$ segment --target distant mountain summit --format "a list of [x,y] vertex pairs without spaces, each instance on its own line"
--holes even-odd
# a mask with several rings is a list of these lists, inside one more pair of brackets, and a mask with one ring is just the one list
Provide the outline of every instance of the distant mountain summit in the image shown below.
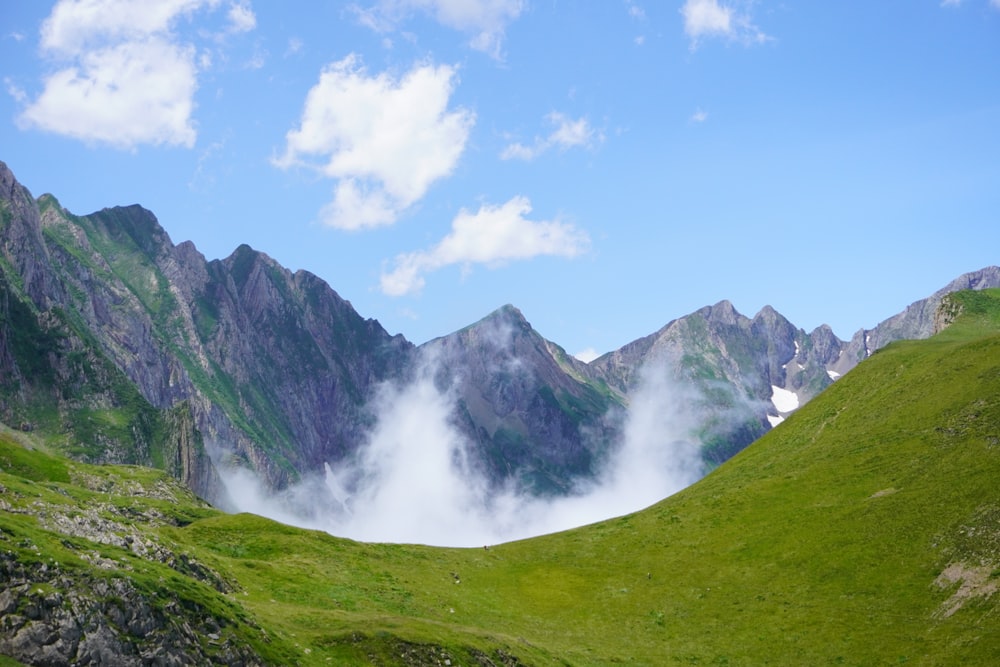
[[896,340],[927,338],[937,330],[937,310],[945,294],[967,289],[978,290],[1000,286],[1000,267],[993,266],[962,275],[926,299],[922,299],[870,329],[859,330],[850,341],[841,341],[826,324],[808,333],[796,327],[768,305],[751,319],[739,314],[727,300],[672,321],[657,332],[630,343],[591,362],[594,374],[626,397],[634,388],[641,369],[651,367],[671,378],[697,387],[698,406],[706,415],[702,431],[703,455],[708,464],[721,463],[778,423],[877,350]]
[[478,450],[492,482],[503,482],[513,477],[519,485],[544,494],[568,491],[573,479],[595,474],[599,460],[615,437],[608,423],[609,414],[622,406],[622,398],[592,374],[589,367],[537,333],[516,307],[506,305],[474,324],[452,334],[430,341],[419,348],[436,363],[439,384],[453,388],[457,398],[455,420]]
[[307,271],[290,272],[263,253],[242,244],[226,259],[207,261],[190,241],[175,246],[152,212],[134,204],[80,216],[67,212],[51,194],[35,199],[0,162],[0,422],[41,434],[51,447],[87,461],[147,464],[167,470],[202,496],[226,508],[229,502],[218,471],[236,466],[252,469],[274,490],[348,460],[365,446],[378,419],[375,398],[386,383],[405,384],[431,363],[436,386],[453,400],[452,425],[463,435],[475,464],[493,486],[513,485],[543,495],[567,493],[596,474],[621,443],[631,400],[654,379],[680,391],[668,398],[696,418],[693,432],[707,468],[725,461],[887,342],[931,335],[942,295],[960,289],[1000,286],[1000,269],[994,266],[962,276],[929,297],[844,343],[825,325],[807,334],[768,306],[749,319],[724,301],[669,322],[661,329],[585,365],[536,332],[518,309],[508,304],[466,328],[418,347],[361,315],[322,280]]
[[657,332],[633,342],[592,362],[593,373],[626,396],[634,390],[644,368],[662,375],[675,382],[697,387],[693,407],[706,415],[701,434],[704,457],[709,464],[719,464],[764,433],[771,426],[833,382],[827,368],[836,361],[843,346],[828,327],[821,327],[808,335],[770,307],[765,307],[752,320],[738,313],[727,300],[670,322]]

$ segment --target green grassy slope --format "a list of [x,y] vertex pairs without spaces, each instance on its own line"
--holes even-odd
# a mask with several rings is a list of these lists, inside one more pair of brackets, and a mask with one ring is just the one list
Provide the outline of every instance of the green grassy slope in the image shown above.
[[[179,497],[170,502],[123,493],[133,479],[145,486],[171,484],[164,477],[136,468],[94,468],[25,452],[7,439],[0,450],[0,480],[13,510],[37,502],[70,506],[92,497],[80,481],[113,474],[119,481],[106,492],[108,506],[142,507],[149,503],[175,521],[134,521],[135,526],[174,552],[186,554],[230,583],[222,593],[198,580],[181,585],[184,573],[155,563],[125,571],[102,571],[92,576],[132,576],[154,589],[157,576],[215,616],[233,618],[224,631],[252,645],[266,660],[286,664],[455,664],[697,664],[764,665],[996,664],[1000,650],[1000,481],[1000,291],[953,296],[957,323],[931,340],[893,344],[868,359],[778,427],[697,484],[643,512],[550,536],[478,549],[359,544],[245,515],[226,516]],[[40,557],[26,543],[82,572],[94,567],[78,555],[95,547],[42,528],[32,515],[0,511],[1,548],[26,559]],[[105,557],[139,559],[101,544]]]

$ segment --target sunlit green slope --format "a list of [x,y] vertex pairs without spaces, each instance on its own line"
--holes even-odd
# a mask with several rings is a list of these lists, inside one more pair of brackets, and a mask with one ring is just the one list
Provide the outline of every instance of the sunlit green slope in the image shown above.
[[[914,665],[995,664],[1000,652],[1000,405],[1000,291],[956,294],[945,306],[955,323],[931,340],[893,344],[868,359],[770,433],[697,484],[643,512],[555,535],[473,550],[359,544],[245,515],[225,516],[201,505],[162,475],[138,468],[95,468],[23,450],[7,434],[0,445],[4,511],[0,513],[0,544],[8,585],[26,591],[0,618],[2,633],[11,633],[29,605],[65,604],[70,595],[58,586],[128,579],[148,605],[188,614],[191,628],[208,627],[191,656],[254,655],[275,664],[547,664]],[[79,525],[103,525],[108,534],[132,537],[99,545]],[[135,549],[136,539],[154,546]]]

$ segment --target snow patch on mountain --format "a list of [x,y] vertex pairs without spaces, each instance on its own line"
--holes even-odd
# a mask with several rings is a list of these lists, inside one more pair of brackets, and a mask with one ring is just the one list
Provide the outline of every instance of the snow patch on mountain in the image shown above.
[[774,385],[771,386],[772,391],[771,402],[779,413],[787,413],[796,410],[799,406],[799,400],[796,393]]

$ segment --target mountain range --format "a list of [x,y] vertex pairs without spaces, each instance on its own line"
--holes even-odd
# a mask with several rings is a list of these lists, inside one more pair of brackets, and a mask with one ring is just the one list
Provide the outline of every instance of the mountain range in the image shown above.
[[360,542],[278,523],[252,514],[228,514],[212,508],[163,471],[137,466],[92,465],[48,453],[44,434],[0,427],[0,665],[340,665],[509,667],[643,665],[994,665],[1000,652],[1000,334],[1000,289],[947,294],[937,310],[942,331],[929,339],[889,344],[706,477],[645,509],[577,528],[483,548],[452,548]]
[[671,321],[660,330],[585,364],[536,332],[518,309],[507,304],[462,330],[417,346],[361,315],[322,280],[307,271],[290,272],[263,253],[241,244],[227,259],[207,260],[190,241],[175,245],[151,212],[137,205],[111,208],[82,216],[68,212],[52,194],[34,198],[0,162],[0,421],[43,437],[51,448],[90,463],[134,463],[162,468],[218,507],[233,507],[219,472],[237,467],[251,470],[273,489],[283,489],[303,477],[345,464],[358,455],[379,419],[377,396],[385,386],[407,384],[426,372],[453,400],[452,421],[463,435],[474,467],[496,488],[513,486],[539,496],[566,494],[595,475],[620,444],[630,402],[646,387],[667,381],[677,404],[698,417],[685,435],[696,443],[705,472],[730,458],[873,353],[894,340],[928,337],[941,326],[935,319],[942,296],[953,291],[1000,286],[1000,268],[990,267],[965,275],[895,316],[842,342],[824,325],[807,334],[768,306],[749,319],[724,301]]

